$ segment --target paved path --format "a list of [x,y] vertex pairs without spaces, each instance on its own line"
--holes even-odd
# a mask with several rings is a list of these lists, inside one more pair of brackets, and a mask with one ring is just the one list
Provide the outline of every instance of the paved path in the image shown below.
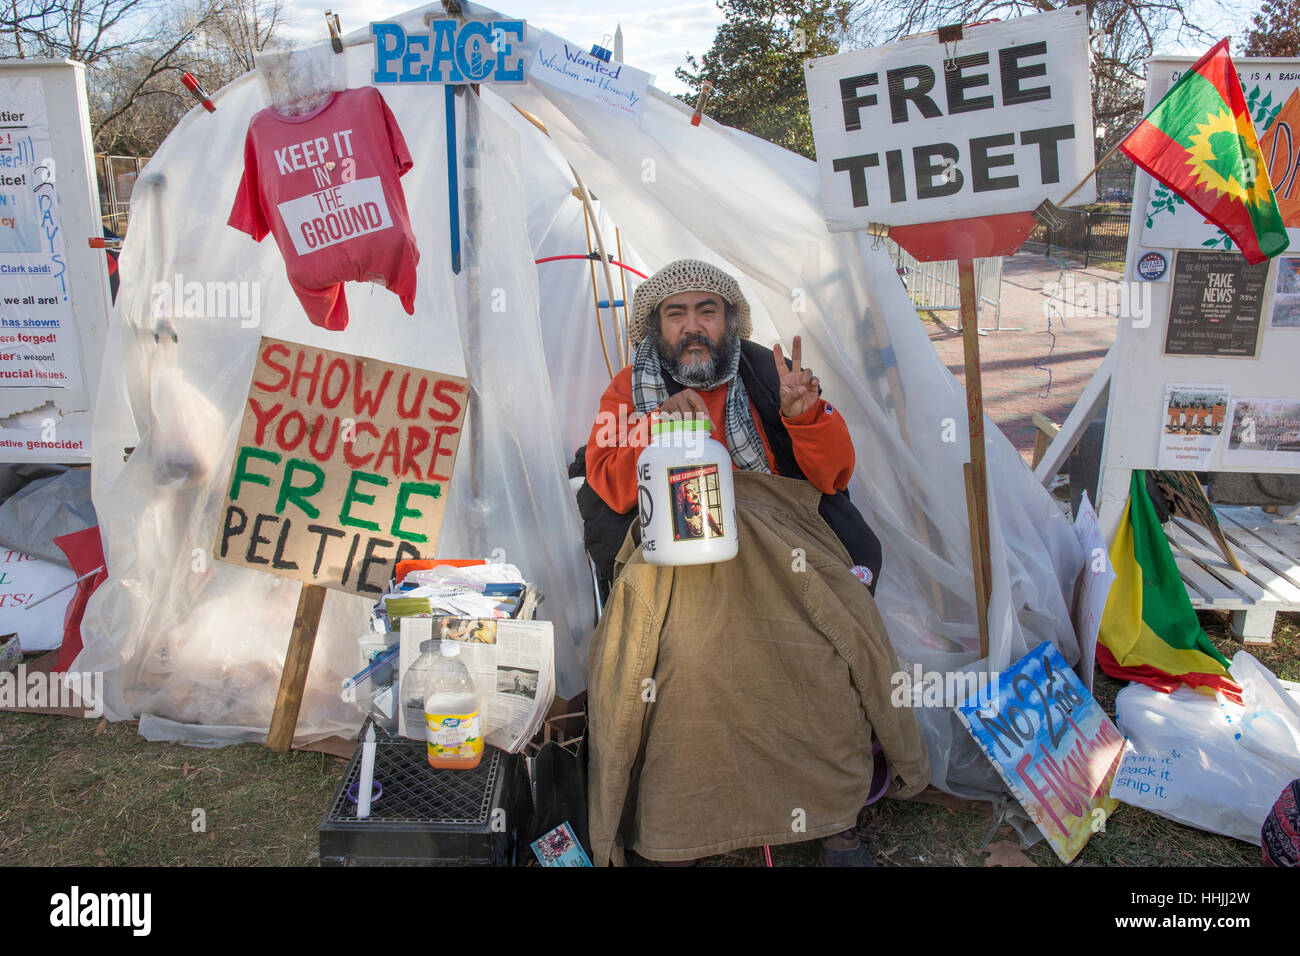
[[[1033,412],[1037,411],[1061,425],[1115,340],[1119,310],[1120,273],[1094,267],[1087,269],[1036,253],[1022,253],[1004,260],[1001,293],[1001,328],[1020,331],[990,332],[979,337],[985,411],[1028,461],[1034,445]],[[964,385],[962,334],[930,321],[926,328],[942,361]],[[996,325],[992,307],[981,306],[979,327],[991,330]],[[955,327],[959,318],[953,312],[938,313],[947,325]],[[1047,315],[1054,294],[1056,307]],[[1060,283],[1059,293],[1051,286]]]

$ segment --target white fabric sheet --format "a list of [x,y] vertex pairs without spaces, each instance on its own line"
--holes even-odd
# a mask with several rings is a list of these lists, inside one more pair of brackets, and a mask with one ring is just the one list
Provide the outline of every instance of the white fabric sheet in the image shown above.
[[[136,187],[129,237],[120,262],[123,285],[109,352],[95,428],[95,491],[112,575],[90,603],[80,668],[106,669],[110,717],[155,713],[182,739],[186,722],[263,729],[269,722],[299,585],[201,558],[211,545],[258,337],[266,334],[471,377],[482,416],[476,466],[468,421],[438,553],[461,556],[475,539],[524,571],[547,594],[538,614],[556,623],[558,693],[566,698],[583,687],[593,611],[579,522],[563,469],[588,433],[608,377],[597,336],[588,263],[574,260],[534,265],[534,258],[588,250],[570,163],[597,199],[603,236],[613,255],[617,223],[625,261],[647,273],[676,258],[706,258],[737,276],[754,312],[754,340],[768,345],[802,335],[804,359],[850,427],[858,458],[850,494],[882,540],[885,559],[877,596],[903,669],[949,670],[979,659],[962,464],[968,457],[964,392],[938,358],[887,255],[864,235],[826,232],[814,162],[708,120],[692,128],[687,107],[653,88],[640,122],[540,85],[482,87],[476,148],[460,150],[462,187],[471,156],[481,178],[479,338],[471,334],[468,275],[450,272],[441,88],[384,87],[416,164],[403,181],[421,254],[415,317],[384,290],[348,285],[353,324],[341,334],[310,327],[286,281],[279,253],[270,239],[259,246],[224,224],[238,181],[244,129],[267,95],[253,74],[220,91],[215,115],[192,110],[155,156]],[[1080,657],[1068,609],[1083,558],[1071,525],[1000,432],[986,419],[993,575],[990,665],[1000,670],[1046,638],[1073,664]],[[178,363],[187,378],[225,417],[225,443],[211,479],[198,489],[155,489],[149,447],[148,369],[155,350],[147,298],[150,284],[178,273],[201,280],[247,279],[261,283],[261,328],[215,318],[178,318]],[[300,739],[354,731],[360,714],[338,694],[339,681],[355,668],[354,641],[367,624],[363,601],[330,594],[299,725]],[[995,774],[949,710],[925,709],[919,715],[929,743],[935,784],[950,792],[981,798],[1003,790]],[[348,86],[366,84],[373,54],[360,30],[345,54]],[[398,17],[413,32],[438,4]],[[549,140],[511,106],[527,110],[548,127]],[[491,291],[500,289],[506,307],[491,311]],[[493,18],[487,9],[468,4],[471,16]],[[465,130],[464,97],[458,97],[458,125]],[[140,445],[126,464],[121,449]]]

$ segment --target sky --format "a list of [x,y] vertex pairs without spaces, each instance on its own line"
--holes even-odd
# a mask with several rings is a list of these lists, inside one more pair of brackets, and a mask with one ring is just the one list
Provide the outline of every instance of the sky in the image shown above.
[[[625,62],[654,75],[654,85],[672,94],[687,93],[687,87],[674,76],[675,67],[683,66],[688,52],[698,57],[711,47],[716,30],[723,18],[714,0],[665,0],[666,6],[655,8],[628,0],[502,0],[484,5],[547,30],[575,43],[593,44],[622,24]],[[344,33],[421,6],[418,0],[286,0],[293,20],[285,36],[298,46],[325,38],[324,11],[329,8],[339,15]],[[1260,0],[1188,0],[1189,19],[1216,36],[1232,36],[1234,50]],[[1200,55],[1210,44],[1198,48],[1171,42],[1160,53]]]
[[[711,47],[716,30],[723,18],[714,0],[666,0],[666,5],[657,7],[625,0],[499,0],[486,6],[577,43],[588,45],[600,42],[604,34],[613,35],[617,26],[622,25],[625,61],[655,76],[654,85],[670,93],[686,93],[687,87],[674,77],[674,68],[684,65],[687,52],[699,57]],[[307,43],[325,37],[324,11],[329,8],[339,15],[344,33],[421,6],[417,0],[287,0],[294,20],[292,36]]]

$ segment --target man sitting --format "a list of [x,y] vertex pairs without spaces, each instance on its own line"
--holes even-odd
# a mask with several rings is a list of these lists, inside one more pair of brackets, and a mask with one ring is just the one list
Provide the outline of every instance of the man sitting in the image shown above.
[[[636,356],[606,390],[585,452],[587,484],[580,497],[589,551],[612,580],[615,549],[622,569],[590,650],[591,834],[597,865],[621,858],[621,838],[652,861],[684,861],[738,847],[826,837],[824,861],[839,865],[871,865],[852,828],[872,782],[871,736],[873,724],[905,792],[916,792],[929,781],[924,746],[912,714],[888,706],[894,659],[871,594],[881,567],[879,544],[844,492],[854,470],[854,449],[845,421],[820,395],[818,379],[801,364],[801,339],[794,338],[790,361],[747,340],[752,330],[748,305],[735,279],[705,262],[682,259],[666,266],[637,288],[628,331]],[[627,531],[637,506],[636,460],[649,439],[651,418],[671,414],[704,414],[733,459],[741,549],[737,561],[687,568],[646,566]]]

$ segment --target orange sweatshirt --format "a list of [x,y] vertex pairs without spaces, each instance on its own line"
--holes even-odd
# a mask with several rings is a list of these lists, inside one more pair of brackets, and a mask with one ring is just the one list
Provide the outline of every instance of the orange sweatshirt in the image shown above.
[[[629,512],[637,503],[636,459],[649,440],[650,416],[632,419],[635,409],[632,394],[632,365],[619,371],[602,397],[599,411],[586,447],[585,459],[587,482],[616,513]],[[828,403],[820,400],[795,420],[780,416],[791,437],[795,459],[808,480],[823,493],[832,494],[847,487],[855,466],[855,454],[845,421]],[[708,409],[713,438],[725,446],[725,406],[728,383],[700,393]],[[750,399],[750,412],[759,433],[771,472],[779,475],[766,433]]]

